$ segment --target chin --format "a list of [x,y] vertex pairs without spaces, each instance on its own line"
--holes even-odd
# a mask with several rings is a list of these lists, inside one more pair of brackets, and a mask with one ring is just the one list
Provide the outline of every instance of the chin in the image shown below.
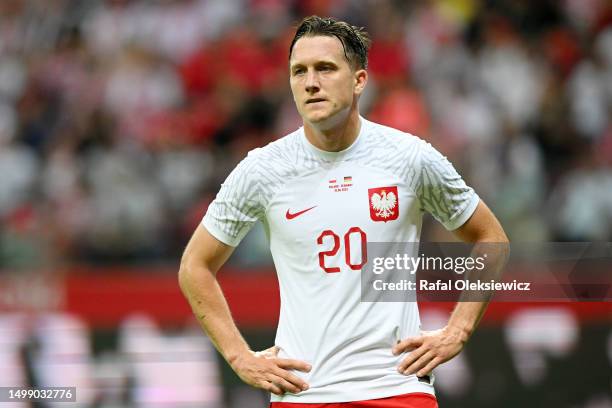
[[330,119],[331,115],[327,114],[310,114],[312,115],[307,115],[306,118],[310,123],[317,124],[324,122]]
[[341,111],[329,113],[325,113],[306,115],[305,118],[309,123],[315,126],[321,130],[326,130],[335,127],[348,117],[348,111],[341,110]]

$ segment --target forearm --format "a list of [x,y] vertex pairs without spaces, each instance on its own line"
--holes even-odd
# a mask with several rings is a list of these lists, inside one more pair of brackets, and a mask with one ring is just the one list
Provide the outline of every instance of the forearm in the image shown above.
[[452,313],[447,326],[450,331],[456,334],[463,343],[467,342],[467,341],[475,330],[487,307],[488,302],[459,302]]
[[200,325],[209,337],[217,349],[230,365],[239,355],[249,352],[249,347],[236,326],[231,315],[229,308],[215,275],[205,268],[186,265],[181,265],[179,276],[179,283],[182,291],[189,303]]
[[[489,291],[473,291],[466,293],[462,293],[458,302],[450,318],[447,326],[451,331],[456,332],[461,340],[465,343],[473,333],[485,312],[491,297],[495,293],[491,290]],[[487,238],[480,242],[476,242],[471,254],[472,259],[479,258],[484,261],[485,269],[478,272],[474,270],[468,272],[469,280],[495,281],[500,281],[509,253],[509,245],[505,237]]]

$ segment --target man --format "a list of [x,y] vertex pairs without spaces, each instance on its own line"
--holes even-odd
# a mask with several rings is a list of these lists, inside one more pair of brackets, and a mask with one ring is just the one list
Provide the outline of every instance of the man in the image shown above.
[[[485,302],[462,302],[456,307],[445,329],[420,334],[416,303],[360,303],[360,270],[367,261],[366,242],[418,242],[423,211],[427,211],[462,240],[472,242],[507,242],[506,236],[492,213],[442,155],[421,139],[365,120],[358,114],[358,103],[368,79],[367,66],[368,35],[360,29],[332,19],[313,16],[302,20],[289,51],[290,85],[297,108],[303,120],[303,127],[281,139],[249,153],[227,179],[186,248],[179,273],[180,285],[201,325],[238,376],[248,384],[272,392],[272,407],[292,407],[307,402],[308,407],[339,406],[356,407],[437,406],[430,374],[435,367],[458,354],[474,330],[486,306]],[[274,347],[262,352],[253,352],[237,330],[215,276],[253,224],[260,219],[265,226],[279,280],[281,296],[280,320]],[[373,197],[376,192],[381,197],[392,192],[395,199],[384,211],[375,211]]]

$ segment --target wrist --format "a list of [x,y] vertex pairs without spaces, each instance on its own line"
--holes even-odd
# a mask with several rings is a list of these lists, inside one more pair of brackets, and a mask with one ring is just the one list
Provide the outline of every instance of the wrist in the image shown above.
[[246,357],[252,355],[252,351],[247,348],[239,350],[238,350],[226,353],[226,360],[230,366],[234,369],[235,367],[239,366],[241,361]]
[[456,338],[464,345],[469,339],[473,331],[471,328],[464,326],[450,324],[446,327],[446,331],[452,336]]

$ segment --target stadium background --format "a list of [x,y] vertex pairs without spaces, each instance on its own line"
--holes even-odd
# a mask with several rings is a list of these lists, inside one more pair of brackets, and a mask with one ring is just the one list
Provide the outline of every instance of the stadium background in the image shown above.
[[[2,0],[0,4],[0,386],[77,386],[80,407],[215,407],[252,408],[266,406],[266,395],[241,384],[201,334],[179,292],[176,277],[181,251],[225,176],[247,152],[295,129],[300,123],[288,88],[287,51],[296,21],[307,14],[332,15],[366,27],[375,40],[370,55],[370,81],[361,108],[367,118],[423,137],[448,156],[468,181],[491,206],[513,241],[612,241],[612,3],[606,0],[516,1],[441,0],[429,1],[296,0],[176,0],[138,1]],[[611,407],[612,309],[609,303],[494,303],[463,355],[438,370],[438,395],[442,407]],[[272,344],[279,303],[274,273],[261,227],[251,232],[220,275],[235,317],[254,349]],[[425,327],[439,327],[446,320],[448,304],[421,304]],[[428,219],[423,239],[445,241],[451,237]]]

